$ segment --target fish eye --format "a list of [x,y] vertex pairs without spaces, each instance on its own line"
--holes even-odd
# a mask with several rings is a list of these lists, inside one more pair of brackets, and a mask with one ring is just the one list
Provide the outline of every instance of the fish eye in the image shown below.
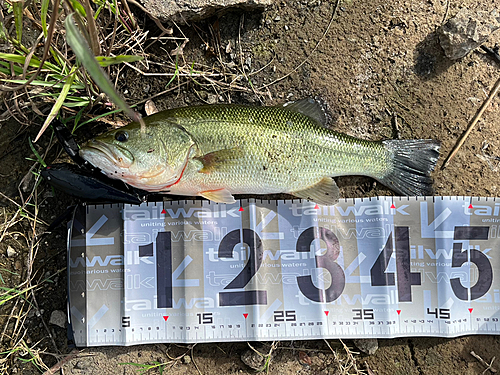
[[115,133],[115,139],[120,142],[126,142],[128,140],[129,136],[127,132],[122,130],[121,130]]

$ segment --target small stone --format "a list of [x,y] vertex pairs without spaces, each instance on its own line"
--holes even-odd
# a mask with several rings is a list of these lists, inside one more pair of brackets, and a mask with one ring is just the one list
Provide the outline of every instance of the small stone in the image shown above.
[[448,20],[438,31],[440,43],[447,57],[453,60],[462,58],[485,42],[492,33],[500,28],[500,13],[495,9],[490,11],[474,9],[462,8],[456,15]]
[[10,246],[8,246],[6,251],[7,257],[12,258],[10,257],[15,257],[17,254],[17,252]]
[[274,20],[275,21],[277,22],[281,20],[281,18],[279,15],[275,17]]
[[49,322],[49,324],[53,324],[62,328],[66,327],[67,320],[66,315],[63,311],[58,310],[54,310],[51,314]]
[[354,345],[360,350],[365,353],[369,355],[373,355],[378,349],[378,340],[376,339],[356,339],[352,341],[354,341]]
[[312,361],[310,357],[303,351],[299,351],[299,362],[303,365],[307,366],[311,366],[312,365]]
[[88,364],[83,360],[79,360],[75,365],[75,369],[80,370],[86,370],[88,366]]
[[256,371],[262,371],[264,368],[266,361],[265,357],[253,350],[247,350],[241,355],[241,359],[243,363],[252,369]]
[[183,360],[183,363],[186,364],[190,364],[192,360],[190,356],[189,355],[185,355],[182,360]]
[[217,95],[213,94],[208,94],[207,99],[208,104],[215,104],[217,101]]
[[245,65],[249,68],[251,67],[252,60],[251,57],[247,57],[245,61]]

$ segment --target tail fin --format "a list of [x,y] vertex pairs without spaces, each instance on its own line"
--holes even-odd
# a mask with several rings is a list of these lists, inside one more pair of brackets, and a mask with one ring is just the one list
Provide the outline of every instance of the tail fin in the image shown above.
[[392,168],[388,174],[381,179],[382,183],[399,194],[412,196],[419,195],[424,196],[433,194],[432,181],[430,174],[435,168],[439,155],[439,142],[432,140],[387,140],[382,142],[392,154]]

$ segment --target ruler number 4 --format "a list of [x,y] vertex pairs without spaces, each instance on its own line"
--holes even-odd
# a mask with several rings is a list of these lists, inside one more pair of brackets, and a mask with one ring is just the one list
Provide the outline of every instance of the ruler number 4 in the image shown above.
[[391,232],[383,249],[372,267],[370,271],[371,275],[371,286],[391,286],[396,285],[395,274],[386,272],[390,259],[394,251],[396,251],[396,263],[398,296],[399,302],[412,302],[411,285],[421,285],[421,275],[417,272],[411,272],[409,236],[409,227],[394,227],[395,239],[395,246],[393,246],[393,233]]

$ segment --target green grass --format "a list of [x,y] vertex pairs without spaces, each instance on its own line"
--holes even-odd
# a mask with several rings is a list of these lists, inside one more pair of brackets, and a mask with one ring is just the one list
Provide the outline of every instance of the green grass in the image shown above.
[[[64,19],[65,30],[58,29],[55,14],[62,21],[62,7],[58,0],[52,3],[48,0],[30,3],[28,8],[33,8],[31,14],[40,14],[40,25],[46,41],[43,50],[34,46],[24,45],[23,28],[24,17],[23,10],[24,2],[19,0],[8,0],[8,12],[13,15],[14,33],[10,34],[7,31],[9,25],[0,24],[0,37],[12,47],[10,53],[0,53],[0,82],[4,91],[12,93],[6,103],[13,103],[11,112],[16,113],[15,101],[24,96],[42,108],[52,106],[34,142],[38,141],[54,118],[72,116],[83,108],[90,110],[96,97],[103,92],[122,110],[135,119],[135,114],[116,91],[102,69],[113,65],[140,61],[143,57],[138,55],[98,56],[93,55],[100,35],[95,22],[99,15],[106,13],[110,16],[118,18],[126,30],[132,31],[132,26],[136,24],[132,15],[122,9],[116,1],[100,0],[95,2],[98,6],[97,12],[93,13],[89,0],[62,0],[73,13]],[[67,37],[70,50],[62,41]],[[26,118],[25,114],[17,113],[22,118]],[[58,8],[51,8],[51,4]]]

